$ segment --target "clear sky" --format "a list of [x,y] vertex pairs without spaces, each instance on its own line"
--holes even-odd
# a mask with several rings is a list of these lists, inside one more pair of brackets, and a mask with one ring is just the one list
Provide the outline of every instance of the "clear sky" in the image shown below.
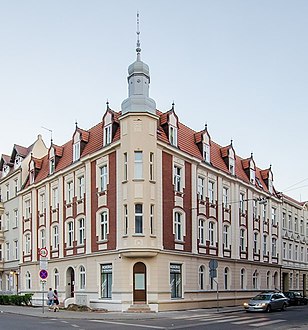
[[119,111],[122,102],[127,96],[127,67],[136,58],[136,11],[140,12],[142,60],[149,65],[151,77],[150,95],[156,102],[158,109],[163,112],[169,110],[173,101],[179,120],[196,131],[202,130],[206,122],[212,139],[223,146],[229,144],[232,138],[236,153],[245,159],[253,152],[256,165],[263,169],[272,164],[275,188],[301,201],[308,200],[308,155],[307,151],[308,93],[308,0],[193,0],[189,1],[143,0],[0,0],[0,153],[11,154],[14,143],[29,147],[40,133],[50,147],[50,133],[41,127],[52,129],[54,143],[61,145],[72,138],[76,119],[80,128],[88,129],[100,121],[105,111],[107,98],[112,109]]

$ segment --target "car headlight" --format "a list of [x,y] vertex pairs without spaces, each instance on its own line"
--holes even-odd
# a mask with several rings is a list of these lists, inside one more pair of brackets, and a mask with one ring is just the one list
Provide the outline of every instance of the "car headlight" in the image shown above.
[[242,304],[246,307],[248,306],[248,303],[246,303]]

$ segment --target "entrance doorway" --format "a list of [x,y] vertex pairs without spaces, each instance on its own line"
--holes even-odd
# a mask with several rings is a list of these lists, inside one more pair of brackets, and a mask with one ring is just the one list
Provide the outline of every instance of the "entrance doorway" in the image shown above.
[[74,297],[74,293],[75,277],[75,272],[73,268],[71,267],[70,266],[67,270],[66,275],[66,297],[69,298]]
[[146,267],[143,262],[139,262],[134,265],[133,270],[133,297],[134,303],[146,303]]

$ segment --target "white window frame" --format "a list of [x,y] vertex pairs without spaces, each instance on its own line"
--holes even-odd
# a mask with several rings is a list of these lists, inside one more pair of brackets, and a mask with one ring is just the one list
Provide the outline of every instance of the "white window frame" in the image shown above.
[[198,177],[198,197],[200,200],[204,200],[205,198],[205,179],[203,177],[199,176]]
[[84,198],[85,188],[85,179],[84,175],[77,177],[78,187],[78,199],[80,200]]
[[183,227],[183,214],[177,211],[175,212],[174,213],[174,233],[175,241],[179,241],[182,242],[184,238]]
[[174,165],[174,169],[173,173],[174,177],[173,184],[174,182],[174,188],[176,192],[182,192],[182,167],[178,166],[179,165]]
[[199,235],[199,244],[201,245],[205,245],[206,243],[205,227],[206,223],[205,219],[201,218],[199,218],[199,227],[198,225],[199,229],[198,231]]
[[134,151],[134,179],[143,179],[143,152],[141,151]]
[[66,225],[67,233],[67,247],[73,247],[74,239],[74,224],[73,220],[69,220],[71,221],[68,221]]
[[112,123],[109,124],[104,127],[104,146],[105,146],[109,145],[112,141]]
[[99,236],[101,241],[106,241],[108,239],[109,229],[108,211],[104,211],[100,213],[100,236]]
[[71,181],[68,181],[66,185],[67,189],[67,203],[69,204],[73,202],[74,189],[73,180],[69,180]]
[[177,134],[177,128],[175,126],[171,125],[169,125],[169,138],[170,144],[177,147],[178,143]]
[[73,162],[78,161],[80,158],[80,152],[81,150],[80,145],[81,147],[80,141],[78,141],[74,143],[73,146]]
[[108,178],[108,169],[107,164],[105,164],[99,168],[100,178],[100,191],[103,192],[107,190]]
[[78,220],[78,245],[84,245],[85,235],[85,218],[83,217],[79,219]]
[[215,182],[211,180],[209,180],[208,183],[208,196],[209,202],[210,204],[214,204],[215,200]]

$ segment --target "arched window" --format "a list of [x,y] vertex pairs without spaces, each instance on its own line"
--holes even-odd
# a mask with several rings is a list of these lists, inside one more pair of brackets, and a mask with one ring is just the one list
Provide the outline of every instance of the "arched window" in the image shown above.
[[246,272],[244,268],[243,267],[240,271],[240,287],[243,291],[246,287]]
[[205,268],[203,265],[199,267],[199,288],[200,290],[204,290],[205,288]]
[[267,271],[266,276],[266,288],[269,289],[270,289],[270,271]]
[[229,280],[230,282],[230,272],[228,267],[227,266],[224,270],[224,289],[226,290],[230,289]]
[[58,269],[54,269],[54,287],[57,291],[59,287],[59,273]]
[[84,290],[86,285],[86,271],[84,266],[80,266],[79,273],[79,288],[82,290]]
[[31,275],[29,271],[27,271],[25,275],[25,277],[26,285],[25,285],[27,290],[30,290],[31,288]]
[[275,288],[278,288],[278,272],[276,271],[273,276],[273,283]]
[[258,289],[259,285],[259,275],[256,269],[253,274],[252,279],[253,289]]

